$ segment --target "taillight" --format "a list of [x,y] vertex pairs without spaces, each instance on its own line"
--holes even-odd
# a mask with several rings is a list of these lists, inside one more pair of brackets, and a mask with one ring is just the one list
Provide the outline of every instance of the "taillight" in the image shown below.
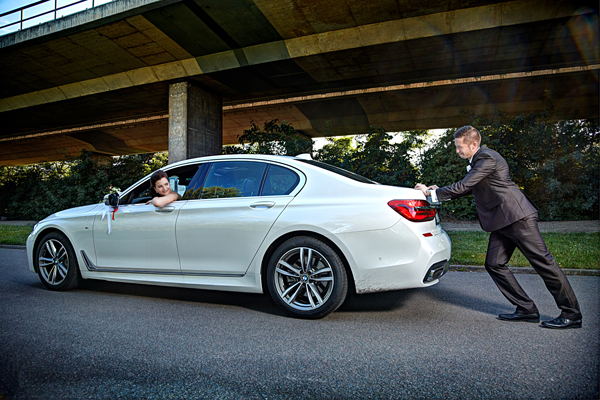
[[393,200],[388,202],[388,205],[402,216],[410,221],[417,222],[422,222],[434,220],[436,213],[436,208],[432,207],[426,200]]

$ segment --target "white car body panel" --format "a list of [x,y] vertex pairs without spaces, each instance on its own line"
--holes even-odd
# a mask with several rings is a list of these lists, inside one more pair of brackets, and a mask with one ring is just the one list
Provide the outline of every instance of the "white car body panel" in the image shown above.
[[176,231],[182,274],[243,275],[247,271],[250,263],[274,222],[293,197],[289,196],[245,197],[217,199],[209,199],[198,201],[190,201],[181,209]]
[[[34,255],[35,244],[48,229],[58,229],[66,235],[76,251],[82,278],[170,286],[258,293],[264,292],[262,278],[266,259],[273,244],[287,235],[313,235],[330,241],[339,251],[349,268],[357,293],[363,293],[430,286],[439,280],[424,283],[424,276],[434,263],[450,260],[451,244],[447,235],[435,221],[409,222],[387,205],[390,200],[405,199],[426,199],[421,192],[413,189],[360,183],[290,157],[239,155],[206,157],[179,162],[166,167],[164,171],[194,163],[234,160],[263,162],[283,166],[296,172],[301,181],[289,195],[243,197],[178,201],[170,204],[173,209],[167,212],[157,210],[153,205],[131,204],[118,207],[108,235],[108,218],[112,218],[112,212],[101,218],[110,208],[102,204],[79,207],[54,214],[39,223],[27,240],[28,267],[35,272]],[[149,178],[149,175],[122,193],[122,198]]]
[[109,212],[102,221],[102,211],[96,214],[94,222],[95,266],[101,269],[111,269],[124,271],[137,270],[169,273],[180,272],[177,244],[174,232],[179,210],[185,205],[186,201],[176,201],[161,209],[157,208],[150,204],[121,205],[114,214],[114,221],[111,221],[111,233],[108,235],[108,218],[113,218],[113,213]]

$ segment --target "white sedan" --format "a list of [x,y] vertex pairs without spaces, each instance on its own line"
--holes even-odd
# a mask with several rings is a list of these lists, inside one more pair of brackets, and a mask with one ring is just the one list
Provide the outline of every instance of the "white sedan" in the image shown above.
[[447,270],[451,252],[450,240],[439,224],[437,210],[418,190],[381,185],[355,174],[302,156],[294,157],[250,155],[224,155],[186,160],[164,167],[172,187],[183,198],[160,208],[145,203],[150,199],[150,175],[143,178],[111,201],[74,208],[55,213],[37,224],[26,242],[29,267],[50,290],[74,289],[83,278],[120,282],[254,293],[269,292],[275,302],[292,317],[321,318],[336,310],[344,301],[349,290],[354,290],[357,294],[432,286]]

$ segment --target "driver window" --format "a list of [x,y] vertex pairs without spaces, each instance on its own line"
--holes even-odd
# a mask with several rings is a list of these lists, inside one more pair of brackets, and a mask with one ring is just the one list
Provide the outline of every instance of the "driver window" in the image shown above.
[[[174,192],[178,193],[183,197],[187,189],[199,168],[198,164],[197,165],[185,166],[166,171],[169,177],[169,181],[171,188]],[[126,197],[120,201],[120,204],[143,204],[151,199],[150,186],[150,179],[148,178],[131,191]]]

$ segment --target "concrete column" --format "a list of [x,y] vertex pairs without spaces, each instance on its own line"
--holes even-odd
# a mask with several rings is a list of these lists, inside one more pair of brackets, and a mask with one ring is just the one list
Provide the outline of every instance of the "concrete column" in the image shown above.
[[169,163],[196,157],[220,154],[222,153],[222,99],[218,96],[200,88],[189,82],[181,82],[170,85],[169,94]]

